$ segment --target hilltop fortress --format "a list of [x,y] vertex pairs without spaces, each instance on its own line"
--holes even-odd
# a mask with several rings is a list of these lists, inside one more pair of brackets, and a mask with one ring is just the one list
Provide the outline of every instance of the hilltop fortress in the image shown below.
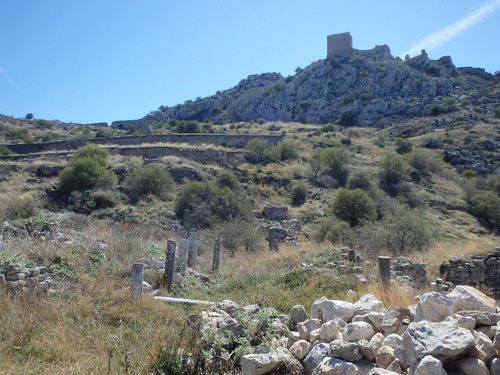
[[389,59],[393,57],[390,52],[390,48],[386,45],[376,45],[373,49],[369,50],[358,50],[353,48],[352,35],[348,32],[344,33],[335,34],[327,36],[327,58],[335,56],[347,56],[351,55],[355,53],[361,55],[373,55],[378,57],[382,59]]

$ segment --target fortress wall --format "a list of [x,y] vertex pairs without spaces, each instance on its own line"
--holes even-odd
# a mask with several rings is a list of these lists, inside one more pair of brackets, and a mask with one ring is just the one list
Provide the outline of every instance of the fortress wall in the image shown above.
[[495,248],[496,252],[483,257],[479,256],[474,256],[469,259],[451,259],[441,266],[440,271],[444,281],[450,282],[456,285],[469,285],[481,289],[490,289],[496,298],[500,298],[500,248]]
[[282,135],[247,135],[193,134],[172,134],[154,135],[146,135],[118,137],[78,140],[72,140],[42,143],[22,144],[6,144],[4,145],[17,154],[25,154],[38,153],[48,151],[59,151],[70,150],[84,146],[88,143],[104,145],[106,144],[124,146],[138,145],[152,143],[177,143],[200,144],[212,144],[216,146],[220,146],[234,148],[245,148],[249,140],[256,138],[267,140],[270,143],[275,144],[285,137]]
[[[217,164],[223,166],[235,164],[242,162],[246,162],[247,153],[243,152],[208,149],[198,149],[157,146],[155,147],[107,147],[111,154],[116,154],[126,156],[141,156],[145,159],[159,159],[165,156],[175,156],[192,160],[204,164]],[[43,157],[47,157],[48,154],[36,153],[31,154],[7,155],[0,155],[0,160],[15,161],[21,160],[25,162],[33,161]],[[53,158],[67,158],[72,154],[69,152],[58,152],[50,156]]]

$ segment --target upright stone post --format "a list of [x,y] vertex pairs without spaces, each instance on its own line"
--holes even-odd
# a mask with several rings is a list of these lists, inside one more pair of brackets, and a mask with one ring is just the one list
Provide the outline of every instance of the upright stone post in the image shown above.
[[269,249],[272,251],[277,251],[278,249],[278,245],[276,236],[276,232],[274,227],[270,227],[268,233],[269,245]]
[[197,266],[197,232],[193,232],[195,231],[189,233],[189,251],[188,262],[188,266],[195,270],[196,270]]
[[186,264],[188,256],[188,239],[181,239],[180,241],[179,248],[178,269],[179,273],[183,276],[185,276]]
[[141,299],[143,296],[143,289],[144,273],[143,264],[133,264],[132,266],[131,277],[131,293],[133,298],[136,299]]
[[175,261],[176,242],[172,240],[168,240],[167,243],[166,258],[165,265],[164,278],[168,291],[170,292],[172,287],[174,271]]
[[215,240],[213,257],[212,270],[213,271],[217,272],[219,270],[220,256],[221,240],[220,238],[216,238]]
[[390,264],[391,258],[386,256],[379,256],[378,258],[380,279],[384,288],[386,290],[390,288]]

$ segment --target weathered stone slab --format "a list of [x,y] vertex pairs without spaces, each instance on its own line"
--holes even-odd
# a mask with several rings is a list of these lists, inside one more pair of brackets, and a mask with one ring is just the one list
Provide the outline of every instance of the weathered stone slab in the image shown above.
[[307,320],[307,314],[305,309],[303,305],[296,305],[291,308],[289,315],[291,320],[293,324],[296,324],[304,321]]
[[321,308],[323,319],[323,321],[336,320],[340,319],[347,322],[353,317],[355,309],[353,304],[348,302],[337,300],[326,300],[321,303]]
[[454,311],[458,311],[471,310],[481,311],[496,312],[495,301],[493,298],[487,296],[483,293],[476,289],[470,286],[462,285],[458,285],[452,292],[448,293],[448,297],[452,298],[454,306]]
[[452,315],[454,311],[454,304],[453,299],[443,294],[436,292],[430,292],[423,294],[420,300],[417,304],[415,319],[416,322],[424,320],[435,322],[440,322],[446,317]]
[[429,355],[427,355],[421,359],[418,363],[413,366],[409,368],[408,373],[410,375],[447,375],[447,373],[444,369],[440,360]]
[[272,349],[268,347],[259,347],[259,353],[253,354],[249,354],[242,356],[240,361],[242,373],[248,375],[260,375],[268,373],[278,368],[283,362],[281,356]]
[[375,333],[373,328],[371,324],[364,322],[354,322],[347,324],[346,328],[343,334],[343,339],[350,342],[362,340],[363,339],[370,340]]
[[457,369],[462,373],[466,375],[490,375],[490,372],[486,366],[484,362],[479,359],[475,358],[469,358],[465,359],[457,361]]
[[384,312],[384,308],[383,303],[376,298],[373,294],[367,294],[359,299],[358,301],[354,303],[354,315],[361,315],[368,314],[371,312],[376,312],[380,313]]
[[[444,323],[422,321],[420,322],[414,322],[410,324],[405,335],[411,336],[415,340],[423,347],[422,354],[427,354],[436,356],[449,357],[456,356],[471,348],[474,344],[474,337],[468,329],[458,327]],[[406,349],[408,349],[407,342],[403,337]]]

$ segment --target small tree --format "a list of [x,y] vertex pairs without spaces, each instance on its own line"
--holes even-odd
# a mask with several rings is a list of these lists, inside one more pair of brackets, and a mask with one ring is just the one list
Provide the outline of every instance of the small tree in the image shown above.
[[426,249],[432,242],[434,237],[429,220],[425,217],[423,213],[414,209],[409,209],[401,207],[397,207],[396,209],[386,213],[380,222],[374,224],[368,223],[362,230],[368,239],[366,246],[376,251],[387,250],[396,255],[404,255],[414,251],[421,251]]
[[366,192],[360,189],[342,189],[337,195],[334,201],[331,209],[334,215],[339,219],[348,222],[353,227],[357,226],[363,221],[371,221],[375,220],[376,216],[375,202]]
[[33,113],[27,113],[25,117],[25,118],[29,120],[33,119],[34,116]]

